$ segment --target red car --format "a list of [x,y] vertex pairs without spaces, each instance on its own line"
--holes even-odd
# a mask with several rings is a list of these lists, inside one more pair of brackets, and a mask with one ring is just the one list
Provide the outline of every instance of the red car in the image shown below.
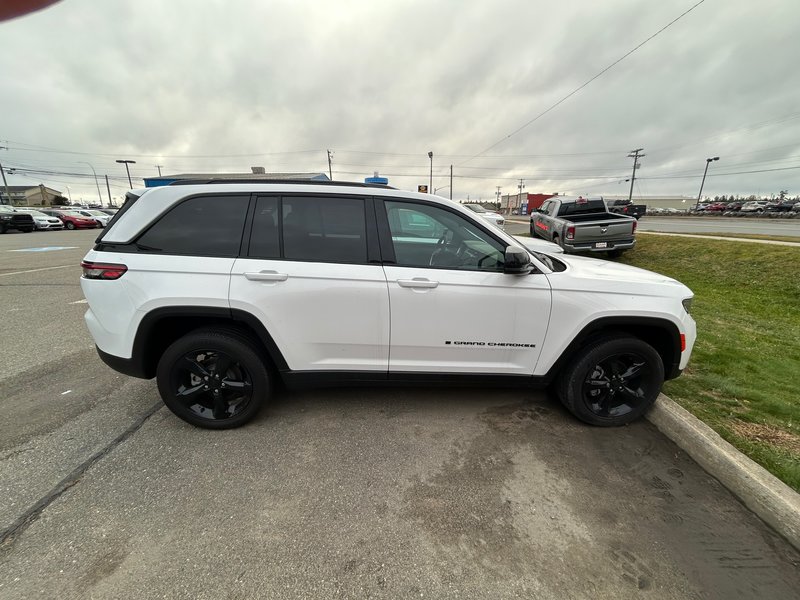
[[71,230],[78,229],[97,228],[97,223],[93,218],[85,217],[76,211],[68,210],[51,210],[41,210],[46,214],[57,217],[63,222],[65,227]]
[[727,210],[727,203],[719,202],[715,202],[708,205],[705,209],[706,212],[721,212]]

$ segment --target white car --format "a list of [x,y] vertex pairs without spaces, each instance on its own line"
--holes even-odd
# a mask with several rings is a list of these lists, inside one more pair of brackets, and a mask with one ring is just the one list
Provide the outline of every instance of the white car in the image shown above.
[[537,252],[561,254],[564,254],[564,249],[557,244],[538,238],[513,236],[518,243],[530,251]]
[[496,212],[490,211],[486,209],[480,204],[463,204],[463,206],[476,213],[481,217],[493,223],[502,229],[504,229],[505,220],[503,216]]
[[689,311],[693,292],[674,279],[637,268],[595,259],[525,250],[515,239],[464,207],[443,198],[375,185],[332,182],[250,183],[221,180],[214,183],[173,185],[129,193],[115,223],[105,229],[84,259],[81,287],[89,306],[85,319],[103,362],[133,377],[155,378],[163,401],[177,416],[197,426],[220,429],[246,424],[266,404],[277,379],[288,387],[411,382],[545,387],[553,384],[564,405],[583,422],[606,426],[626,424],[642,415],[655,400],[665,379],[676,378],[688,363],[697,332]]
[[739,212],[762,212],[766,209],[767,205],[767,201],[748,201],[743,204]]
[[63,222],[59,219],[45,214],[35,209],[23,208],[16,208],[17,212],[23,212],[29,214],[33,217],[36,230],[60,230],[64,228]]
[[99,210],[93,209],[76,209],[75,212],[77,212],[83,216],[88,217],[94,219],[99,227],[105,228],[112,217],[108,214]]

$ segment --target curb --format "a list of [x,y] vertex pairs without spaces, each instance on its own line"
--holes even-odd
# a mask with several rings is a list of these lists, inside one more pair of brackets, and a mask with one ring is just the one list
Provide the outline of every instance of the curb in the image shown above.
[[800,550],[800,495],[751,459],[745,456],[705,424],[662,393],[645,417],[660,431],[691,456],[700,466],[717,479],[752,511],[789,541],[796,549]]

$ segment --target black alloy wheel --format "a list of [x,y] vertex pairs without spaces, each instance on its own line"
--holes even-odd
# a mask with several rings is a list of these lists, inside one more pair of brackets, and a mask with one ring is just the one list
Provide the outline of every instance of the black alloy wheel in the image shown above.
[[650,379],[651,372],[646,358],[634,353],[626,353],[609,356],[592,367],[583,383],[583,400],[587,408],[594,414],[601,418],[618,417],[626,415],[634,411],[645,401],[646,393],[643,387]]
[[647,411],[659,395],[664,379],[664,369],[661,357],[655,349],[644,341],[621,334],[602,338],[588,345],[572,361],[562,373],[557,388],[558,396],[567,409],[585,423],[602,426],[618,426],[634,421]]
[[167,407],[180,418],[196,426],[213,429],[223,429],[237,427],[244,424],[256,415],[267,398],[269,391],[269,379],[265,365],[255,342],[241,332],[234,330],[201,330],[187,335],[173,343],[165,352],[158,365],[157,380],[160,393]]

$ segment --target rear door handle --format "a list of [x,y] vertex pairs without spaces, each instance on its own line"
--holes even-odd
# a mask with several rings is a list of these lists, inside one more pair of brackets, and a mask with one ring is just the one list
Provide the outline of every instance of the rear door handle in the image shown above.
[[288,274],[279,272],[272,270],[265,270],[258,272],[245,272],[244,274],[247,279],[253,281],[284,281],[288,279]]
[[414,288],[435,288],[439,285],[439,281],[434,281],[424,278],[415,278],[411,279],[398,279],[397,282],[401,287]]

